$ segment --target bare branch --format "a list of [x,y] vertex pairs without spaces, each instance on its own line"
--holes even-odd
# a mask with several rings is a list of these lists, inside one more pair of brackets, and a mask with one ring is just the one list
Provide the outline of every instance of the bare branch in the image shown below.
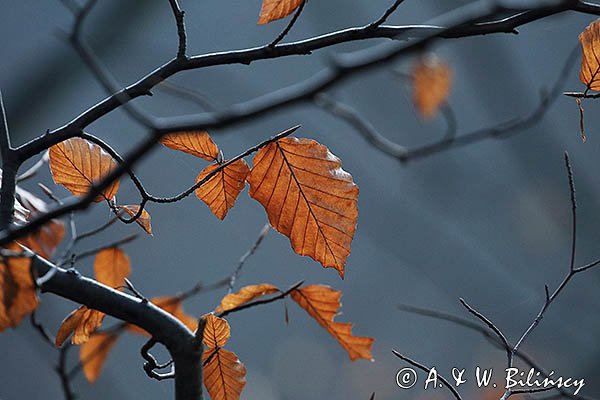
[[307,0],[302,0],[300,4],[296,10],[292,18],[288,24],[284,29],[267,47],[273,48],[285,38],[297,21],[303,10]]

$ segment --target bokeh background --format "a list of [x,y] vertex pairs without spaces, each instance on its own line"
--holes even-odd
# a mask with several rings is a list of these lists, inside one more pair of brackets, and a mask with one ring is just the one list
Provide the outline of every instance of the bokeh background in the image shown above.
[[[272,230],[255,256],[249,260],[236,286],[266,282],[286,287],[298,281],[328,284],[343,291],[343,313],[337,320],[355,322],[354,334],[374,336],[374,362],[360,360],[352,363],[338,344],[297,306],[288,301],[290,321],[286,327],[283,302],[231,315],[232,337],[227,348],[236,352],[248,369],[244,399],[367,399],[375,391],[378,399],[447,399],[445,391],[422,391],[422,387],[404,392],[395,385],[395,373],[406,365],[391,353],[393,348],[449,375],[451,367],[463,367],[471,374],[476,366],[504,370],[505,356],[476,334],[450,324],[400,312],[396,305],[407,303],[469,317],[457,301],[462,296],[493,320],[514,341],[529,324],[544,300],[544,284],[556,287],[568,267],[570,239],[570,204],[562,152],[570,152],[575,172],[580,216],[577,259],[579,265],[599,257],[600,153],[598,103],[585,102],[588,143],[582,144],[578,130],[578,111],[573,99],[559,98],[539,124],[507,140],[489,140],[404,165],[372,148],[350,126],[309,104],[279,111],[260,119],[210,134],[229,157],[295,124],[304,125],[297,135],[318,140],[339,156],[360,187],[359,222],[343,282],[334,271],[293,253],[286,238]],[[455,86],[449,101],[458,119],[459,134],[529,113],[537,105],[540,90],[553,84],[583,29],[594,17],[570,12],[522,27],[519,35],[499,34],[439,42],[432,49],[453,65]],[[0,4],[0,81],[14,143],[21,143],[65,123],[106,95],[63,37],[73,19],[59,1],[12,1]],[[194,195],[175,205],[149,205],[155,237],[143,237],[125,247],[133,262],[133,283],[147,296],[173,294],[200,281],[211,283],[229,274],[267,221],[264,210],[244,192],[224,222],[220,222]],[[84,34],[110,71],[125,86],[169,59],[175,53],[176,31],[167,1],[103,0],[93,9]],[[523,348],[556,374],[586,379],[581,395],[599,396],[600,270],[577,277],[550,310]],[[326,65],[328,57],[385,41],[375,40],[323,49],[312,54],[180,73],[171,81],[199,92],[219,107],[246,100],[311,76]],[[390,73],[391,67],[408,72],[412,59],[365,74],[330,93],[358,110],[387,138],[411,147],[435,141],[445,133],[443,118],[423,124],[411,103],[410,86]],[[256,26],[261,0],[180,0],[186,12],[190,55],[255,46],[271,41],[288,21]],[[0,335],[0,399],[62,399],[59,381],[53,370],[59,353],[45,343],[28,323]],[[97,384],[89,385],[80,374],[73,384],[81,399],[130,398],[171,399],[173,383],[151,381],[144,375],[139,350],[144,338],[128,334],[118,341]],[[296,40],[373,21],[391,1],[327,0],[310,2],[287,40]],[[189,186],[204,165],[201,160],[162,148],[155,151],[135,169],[155,195],[172,195]],[[147,132],[117,110],[88,128],[122,152],[134,146]],[[407,0],[388,21],[395,24],[420,23],[466,2]],[[156,90],[154,98],[135,101],[154,115],[169,116],[201,111],[198,106]],[[42,295],[39,317],[52,332],[75,305],[51,295]],[[195,317],[214,309],[225,289],[192,298],[184,306]],[[103,204],[77,216],[80,232],[96,226],[110,218]],[[84,250],[137,231],[138,226],[118,226],[79,247]],[[565,90],[582,90],[576,61],[565,82]],[[468,384],[462,388],[465,398],[483,398],[491,393]],[[137,198],[131,185],[125,185],[118,196],[121,203],[134,203]],[[84,274],[92,274],[91,258],[75,266]],[[46,167],[36,180],[53,184]],[[25,186],[39,194],[34,180]],[[72,350],[69,362],[74,365],[78,353]],[[57,194],[68,196],[64,189],[55,187]]]

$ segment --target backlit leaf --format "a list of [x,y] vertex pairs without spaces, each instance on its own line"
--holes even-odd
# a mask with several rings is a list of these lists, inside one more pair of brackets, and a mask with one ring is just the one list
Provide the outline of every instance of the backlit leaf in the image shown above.
[[299,7],[303,0],[263,0],[259,18],[258,24],[265,24],[279,19],[284,18],[292,13]]
[[579,36],[579,41],[582,47],[582,61],[580,75],[580,79],[589,89],[600,92],[600,20],[597,20],[590,24]]
[[201,131],[192,131],[190,132],[183,132],[171,133],[161,138],[160,143],[167,147],[184,152],[209,161],[217,161],[219,152],[217,145],[212,140],[207,132]]
[[350,252],[350,245],[355,232],[358,213],[357,203],[358,187],[352,180],[352,176],[341,168],[341,161],[324,146],[313,140],[292,138],[283,138],[266,146],[256,154],[248,181],[250,185],[250,196],[260,202],[265,208],[271,225],[289,238],[293,249],[297,254],[309,256],[318,261],[325,267],[334,267],[343,279],[346,260]]
[[[145,208],[140,215],[135,221],[146,233],[152,235],[151,219],[150,215]],[[124,205],[122,206],[118,206],[117,208],[124,211],[131,217],[136,216],[139,210],[140,206],[138,205]]]
[[99,376],[110,351],[116,343],[118,336],[113,334],[103,333],[95,333],[90,339],[90,340],[80,346],[80,359],[83,365],[83,371],[86,378],[89,382],[95,382]]
[[351,360],[355,360],[361,358],[372,360],[371,349],[373,339],[369,337],[360,337],[352,335],[352,324],[344,323],[334,322],[334,317],[338,314],[338,310],[341,306],[340,298],[343,292],[332,289],[328,286],[322,285],[313,285],[294,290],[291,294],[292,299],[301,307],[335,338],[347,352]]
[[230,336],[230,328],[228,323],[225,319],[218,317],[211,313],[204,316],[206,320],[205,328],[203,334],[203,341],[206,346],[210,348],[223,347],[226,343]]
[[[38,299],[35,285],[31,276],[30,265],[31,259],[23,257],[0,257],[0,332],[9,327],[13,328],[19,325],[24,317],[32,313],[37,307],[38,303]],[[8,250],[19,252],[21,248],[17,245],[13,244],[7,247]]]
[[211,400],[238,400],[246,383],[246,371],[245,367],[234,353],[223,349],[215,349],[209,348],[204,351],[203,355],[204,371],[203,369],[204,383]]
[[413,83],[413,100],[420,114],[426,119],[432,119],[435,115],[442,104],[445,103],[450,93],[452,81],[452,72],[449,65],[444,61],[435,56],[429,55],[418,60],[413,69],[412,75]]
[[270,294],[278,292],[279,290],[276,286],[269,284],[261,284],[257,285],[254,285],[243,287],[239,292],[227,294],[221,301],[220,305],[215,309],[215,313],[218,313],[230,310],[247,303],[257,298]]
[[[74,137],[53,146],[49,149],[50,167],[55,184],[63,185],[76,196],[81,197],[87,194],[92,185],[100,181],[117,167],[117,162],[99,146],[95,144],[78,137]],[[118,191],[119,181],[117,180],[105,189],[102,192],[94,201],[98,202],[104,199],[112,199]]]
[[105,316],[105,314],[99,311],[87,308],[86,306],[81,306],[66,317],[61,324],[57,333],[55,343],[57,347],[60,347],[69,336],[73,332],[72,343],[76,345],[80,345],[89,341],[93,333],[100,327]]
[[[246,162],[242,158],[224,168],[211,177],[210,179],[196,190],[197,197],[203,201],[219,219],[223,220],[229,210],[233,207],[238,196],[245,186],[246,178],[250,171]],[[198,176],[196,182],[203,180],[209,174],[219,167],[219,164],[213,164],[206,167]]]
[[124,285],[124,280],[131,273],[131,269],[129,257],[119,248],[114,247],[112,248],[104,249],[97,253],[94,264],[94,269],[96,278],[99,282],[111,287],[114,288]]

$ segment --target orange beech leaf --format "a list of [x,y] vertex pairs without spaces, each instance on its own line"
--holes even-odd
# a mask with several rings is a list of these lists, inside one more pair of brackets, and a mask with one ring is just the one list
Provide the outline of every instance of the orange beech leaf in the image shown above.
[[421,115],[426,119],[432,119],[435,115],[442,104],[445,103],[450,93],[452,81],[452,71],[449,65],[444,61],[435,56],[429,55],[418,60],[413,69],[412,75],[413,85],[413,101]]
[[[42,257],[48,259],[53,255],[57,247],[63,240],[65,233],[64,223],[58,219],[53,219],[44,225],[39,229],[17,241]],[[41,199],[29,192],[17,186],[16,193],[18,198],[23,206],[29,213],[31,218],[48,211],[47,204]]]
[[230,310],[247,303],[257,298],[270,294],[278,292],[279,290],[276,286],[269,284],[261,284],[257,285],[254,285],[243,287],[239,292],[226,295],[221,301],[220,305],[215,309],[215,313],[218,313]]
[[230,328],[228,323],[225,319],[218,317],[211,313],[204,315],[206,323],[203,335],[203,342],[208,348],[212,348],[223,347],[226,343],[230,336]]
[[234,353],[223,349],[211,349],[204,350],[203,357],[204,368],[203,372],[204,378],[204,384],[209,394],[211,400],[238,400],[246,383],[246,371],[245,367]]
[[129,257],[120,249],[113,246],[112,248],[104,249],[97,253],[94,264],[94,269],[96,278],[99,282],[111,287],[112,288],[116,288],[124,284],[124,280],[131,273],[131,269]]
[[[140,215],[135,221],[146,233],[152,235],[151,219],[150,215],[145,208]],[[118,209],[122,210],[127,213],[131,217],[136,216],[139,211],[140,207],[139,205],[126,205],[122,206],[117,206]]]
[[[19,325],[23,318],[31,313],[37,308],[38,300],[36,288],[31,275],[30,267],[31,259],[24,257],[2,257],[0,260],[0,332],[9,327],[13,328]],[[20,248],[17,244],[12,244],[7,247],[8,250],[19,252]]]
[[[245,187],[246,178],[250,171],[246,162],[242,158],[224,168],[211,177],[206,183],[196,189],[196,196],[203,201],[219,219],[223,220],[229,211],[234,205],[239,194]],[[213,164],[206,167],[198,176],[196,182],[200,182],[213,171],[219,167],[219,164]]]
[[[75,196],[81,197],[87,194],[92,185],[103,179],[117,166],[117,162],[99,146],[81,138],[76,137],[64,141],[53,146],[49,149],[50,167],[55,184],[63,184]],[[104,199],[112,199],[117,193],[119,186],[118,180],[103,190],[101,194],[93,201],[98,202]]]
[[99,376],[110,351],[116,343],[118,336],[114,334],[102,333],[96,333],[85,343],[80,346],[80,359],[82,363],[84,375],[88,381],[92,383],[96,381]]
[[579,36],[579,41],[582,47],[582,61],[580,75],[580,80],[590,89],[596,91],[600,91],[600,20],[597,20],[590,24]]
[[263,0],[259,19],[258,24],[265,24],[279,19],[284,18],[289,15],[293,12],[299,7],[303,0]]
[[[182,300],[174,296],[164,296],[160,297],[156,297],[149,300],[158,307],[171,314],[178,319],[193,332],[198,328],[198,319],[195,318],[186,313],[183,309]],[[143,329],[134,325],[129,324],[128,329],[133,332],[144,335],[148,335],[148,333]]]
[[320,262],[325,268],[334,267],[343,279],[346,260],[350,252],[350,245],[355,232],[358,214],[357,202],[358,194],[358,186],[352,181],[352,176],[341,168],[341,161],[324,146],[313,140],[289,137],[281,139],[266,146],[256,154],[248,181],[250,185],[250,195],[264,206],[271,224],[277,230],[289,238],[294,251],[301,255],[306,255]]
[[86,306],[81,306],[68,315],[62,322],[55,339],[55,343],[57,347],[60,347],[72,332],[73,336],[71,342],[76,345],[80,345],[89,341],[92,334],[101,326],[102,322],[106,315],[99,311],[87,308]]
[[192,131],[190,132],[178,132],[168,134],[161,138],[160,143],[169,148],[181,151],[209,161],[217,161],[219,152],[217,145],[212,140],[207,132],[201,131]]
[[351,360],[355,360],[361,358],[372,360],[371,348],[374,338],[353,336],[351,332],[352,324],[335,322],[333,320],[341,306],[340,298],[343,292],[332,289],[328,286],[322,285],[312,285],[306,287],[294,290],[291,294],[292,299],[301,307],[334,337],[347,352]]

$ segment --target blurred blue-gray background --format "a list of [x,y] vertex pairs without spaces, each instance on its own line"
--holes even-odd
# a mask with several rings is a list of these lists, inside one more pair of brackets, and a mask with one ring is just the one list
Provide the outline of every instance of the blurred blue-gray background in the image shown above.
[[[243,399],[367,399],[375,391],[378,399],[444,399],[448,393],[421,388],[403,391],[396,386],[395,375],[405,364],[391,353],[392,347],[450,376],[451,367],[504,369],[505,354],[493,348],[479,335],[453,325],[400,312],[396,306],[402,302],[467,316],[457,300],[462,296],[494,321],[513,341],[525,330],[544,300],[544,284],[555,287],[568,269],[570,238],[570,203],[562,152],[570,152],[575,172],[580,216],[577,259],[579,265],[599,257],[600,143],[598,104],[586,102],[587,144],[582,144],[578,129],[578,111],[573,99],[559,98],[539,124],[508,140],[489,140],[404,165],[375,150],[343,122],[308,104],[277,112],[255,121],[210,134],[229,157],[292,125],[303,124],[297,136],[317,139],[339,157],[360,187],[359,222],[343,282],[334,271],[293,253],[286,238],[272,230],[255,256],[249,260],[236,286],[267,282],[286,287],[298,281],[328,284],[343,291],[343,313],[337,320],[355,323],[354,334],[375,337],[374,361],[350,361],[341,347],[296,305],[288,301],[290,324],[285,326],[283,302],[231,315],[232,337],[227,347],[237,353],[249,371]],[[519,35],[499,34],[439,42],[431,49],[448,60],[454,71],[454,87],[449,102],[458,118],[459,134],[527,114],[538,104],[540,90],[553,84],[583,29],[594,17],[570,12],[522,27]],[[65,123],[106,96],[103,90],[63,38],[73,19],[59,1],[12,1],[0,5],[0,81],[14,143],[21,143]],[[262,207],[244,193],[222,223],[194,195],[175,205],[149,205],[155,237],[143,237],[125,247],[133,263],[133,283],[147,296],[174,294],[200,281],[210,283],[229,274],[254,241],[267,219]],[[177,38],[172,16],[166,0],[103,0],[94,8],[84,34],[109,70],[125,86],[173,57]],[[581,395],[599,396],[600,271],[576,277],[523,347],[548,370],[587,380]],[[310,55],[178,73],[171,81],[202,93],[220,107],[246,100],[309,77],[326,65],[328,57],[385,41],[375,40],[322,50]],[[383,135],[403,145],[416,146],[435,141],[445,133],[443,118],[423,124],[412,105],[410,87],[390,74],[390,68],[380,68],[337,88],[330,94],[361,111]],[[288,20],[257,27],[260,0],[180,0],[186,12],[190,55],[266,44],[280,32]],[[59,380],[53,370],[58,355],[27,322],[0,335],[0,399],[62,399]],[[172,383],[150,381],[143,372],[139,350],[144,338],[128,334],[119,341],[97,383],[91,386],[79,374],[73,386],[82,399],[171,399]],[[388,7],[390,0],[317,0],[308,2],[303,15],[286,40],[296,40],[372,21]],[[191,185],[204,164],[191,156],[160,148],[135,169],[155,195],[172,195]],[[88,128],[123,153],[136,144],[147,132],[118,110]],[[467,1],[407,0],[388,21],[394,24],[421,23]],[[169,116],[201,111],[197,106],[155,89],[154,97],[135,101],[154,115]],[[38,317],[51,332],[75,305],[51,295],[43,295]],[[188,312],[198,317],[216,307],[225,289],[195,297],[184,304]],[[110,217],[102,203],[76,218],[81,231],[97,226]],[[79,248],[86,249],[138,231],[138,226],[118,226]],[[565,90],[582,90],[576,61],[565,83]],[[138,200],[130,183],[118,193],[121,205]],[[483,398],[491,393],[468,384],[462,390],[466,398]],[[25,187],[39,194],[35,181],[53,184],[47,169]],[[91,259],[76,265],[83,274],[92,275]],[[406,59],[393,67],[408,72],[412,59]],[[65,189],[56,187],[54,192],[67,196]],[[74,350],[69,361],[77,362]]]

